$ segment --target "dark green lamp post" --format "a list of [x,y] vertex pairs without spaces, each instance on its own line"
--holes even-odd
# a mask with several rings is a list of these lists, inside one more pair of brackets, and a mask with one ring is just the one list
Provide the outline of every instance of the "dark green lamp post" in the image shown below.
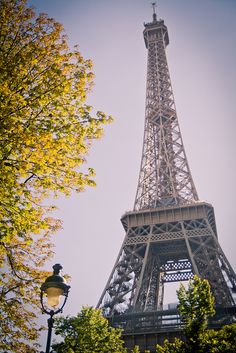
[[59,264],[55,264],[53,267],[53,275],[49,276],[41,286],[41,291],[40,296],[42,308],[42,312],[51,316],[48,320],[48,333],[46,349],[46,353],[50,353],[52,330],[54,321],[53,316],[58,313],[62,312],[67,300],[70,287],[71,286],[67,285],[65,279],[60,275],[60,271],[63,267]]

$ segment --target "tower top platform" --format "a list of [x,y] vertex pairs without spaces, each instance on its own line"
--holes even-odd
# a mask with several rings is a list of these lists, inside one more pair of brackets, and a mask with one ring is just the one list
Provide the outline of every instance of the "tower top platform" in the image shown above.
[[161,19],[157,20],[156,7],[157,7],[156,2],[151,3],[153,10],[153,21],[148,23],[144,23],[145,28],[143,33],[145,44],[147,49],[148,47],[148,43],[151,42],[156,41],[161,38],[162,39],[164,39],[165,44],[165,48],[169,43],[169,38],[167,28],[164,23],[164,20]]
[[154,16],[153,19],[153,21],[148,23],[144,23],[144,26],[145,28],[143,32],[146,48],[148,48],[148,42],[151,41],[158,40],[159,38],[163,38],[166,46],[169,44],[169,40],[168,31],[163,19],[156,20],[156,16]]

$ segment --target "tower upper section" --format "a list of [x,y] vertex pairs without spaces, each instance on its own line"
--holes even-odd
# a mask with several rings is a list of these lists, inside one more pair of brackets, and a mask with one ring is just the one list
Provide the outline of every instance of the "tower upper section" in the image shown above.
[[144,24],[145,28],[143,33],[146,47],[148,51],[147,78],[146,93],[145,125],[142,158],[138,185],[134,208],[136,210],[177,205],[189,204],[198,200],[197,192],[192,179],[185,152],[178,122],[165,49],[169,42],[168,32],[163,20],[157,20],[154,8],[153,18],[152,22]]
[[143,32],[145,44],[147,49],[149,48],[149,43],[156,41],[160,38],[164,39],[165,47],[169,44],[169,39],[167,27],[165,26],[164,21],[160,19],[159,21],[156,20],[156,16],[154,16],[153,21],[149,23],[146,23],[144,24],[145,28]]

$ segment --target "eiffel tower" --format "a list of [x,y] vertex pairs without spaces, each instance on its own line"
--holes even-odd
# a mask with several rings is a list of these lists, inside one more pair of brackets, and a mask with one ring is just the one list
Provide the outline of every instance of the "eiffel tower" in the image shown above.
[[[133,211],[125,213],[121,219],[126,235],[113,269],[97,306],[103,309],[104,315],[110,318],[113,325],[123,327],[125,336],[146,332],[157,332],[157,327],[164,328],[166,314],[163,308],[164,289],[166,283],[174,282],[187,281],[192,278],[195,274],[208,280],[211,286],[217,308],[229,308],[235,305],[236,276],[219,243],[217,233],[213,205],[200,201],[193,181],[186,156],[178,122],[165,49],[169,42],[168,32],[163,20],[157,20],[155,5],[153,3],[153,17],[152,22],[144,24],[144,39],[148,54],[145,122],[142,157],[137,191]],[[143,338],[132,343],[142,343]],[[158,313],[165,313],[161,317]],[[158,326],[156,321],[160,318]]]

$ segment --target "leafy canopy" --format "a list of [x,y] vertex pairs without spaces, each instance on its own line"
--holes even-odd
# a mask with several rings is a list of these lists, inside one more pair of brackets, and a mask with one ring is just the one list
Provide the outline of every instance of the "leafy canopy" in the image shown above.
[[167,340],[165,341],[163,346],[157,345],[157,353],[234,353],[236,345],[236,324],[227,325],[219,330],[207,330],[207,319],[215,314],[214,303],[214,299],[210,289],[210,286],[207,280],[194,276],[194,279],[190,281],[187,290],[181,283],[180,288],[177,292],[179,303],[178,309],[184,325],[185,341],[176,338],[172,344]]
[[63,342],[53,345],[53,349],[58,353],[100,353],[125,353],[126,351],[123,346],[123,342],[120,337],[122,330],[110,327],[107,319],[102,316],[102,311],[91,307],[84,307],[78,315],[74,317],[59,318],[56,322],[56,328],[55,333],[61,336],[64,340]]
[[2,273],[0,279],[0,302],[1,338],[0,351],[31,352],[30,343],[37,337],[38,332],[33,321],[38,303],[38,288],[47,274],[41,268],[52,254],[51,234],[60,229],[60,222],[52,218],[49,213],[53,210],[53,206],[44,206],[44,199],[56,197],[62,194],[69,195],[74,190],[81,191],[88,185],[96,185],[93,179],[94,173],[93,168],[81,169],[92,141],[101,137],[104,125],[112,119],[101,112],[94,113],[93,108],[86,103],[87,94],[91,90],[93,77],[91,60],[84,60],[77,47],[70,49],[61,24],[44,14],[36,15],[32,8],[27,7],[26,0],[0,0],[0,164],[1,168],[0,185],[0,266]]
[[214,298],[211,292],[209,282],[205,279],[201,279],[195,275],[193,279],[189,283],[188,289],[187,290],[181,282],[180,288],[177,292],[179,303],[178,307],[182,321],[184,324],[185,330],[185,334],[187,338],[192,339],[196,338],[206,329],[207,325],[207,319],[215,314],[214,303]]
[[201,353],[201,348],[202,335],[207,326],[207,320],[209,316],[213,316],[215,312],[214,305],[214,298],[211,292],[209,282],[205,279],[201,279],[195,275],[193,279],[189,281],[187,290],[181,282],[177,295],[179,300],[178,308],[181,319],[184,325],[184,331],[186,339],[184,342],[176,338],[174,342],[170,343],[166,340],[163,347],[157,345],[157,353]]

